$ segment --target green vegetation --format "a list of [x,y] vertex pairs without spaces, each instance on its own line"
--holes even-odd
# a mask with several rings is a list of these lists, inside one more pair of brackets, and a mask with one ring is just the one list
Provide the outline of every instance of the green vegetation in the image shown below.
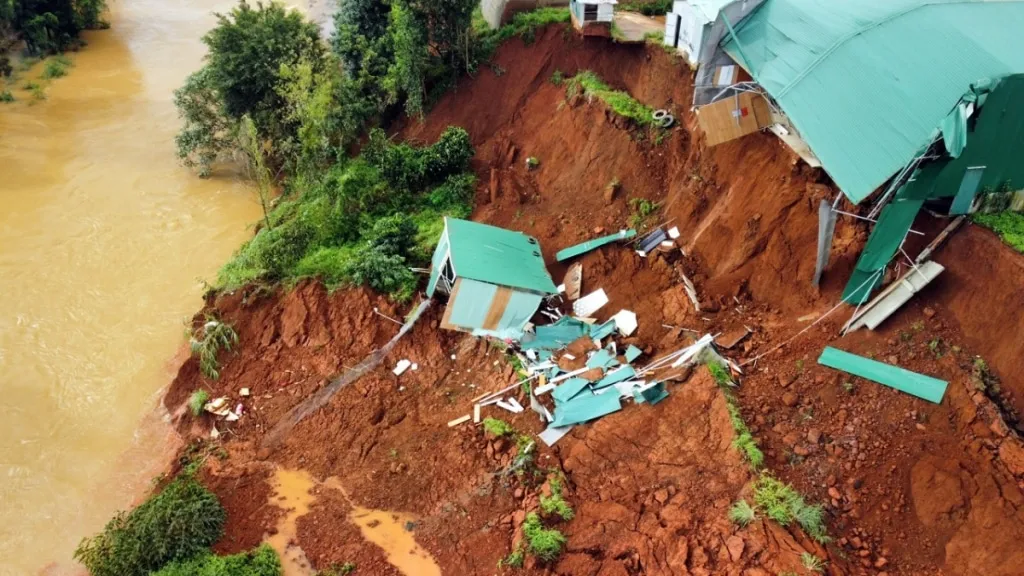
[[468,217],[475,186],[474,176],[466,172],[473,149],[466,131],[453,127],[446,130],[435,144],[421,148],[390,142],[381,130],[372,130],[361,157],[336,165],[309,181],[310,185],[300,197],[280,202],[268,215],[268,222],[222,269],[217,280],[221,287],[230,289],[255,281],[291,281],[314,275],[332,287],[348,284],[365,284],[378,291],[391,294],[399,301],[410,298],[417,281],[408,267],[427,264],[443,226],[443,216]]
[[539,503],[542,513],[546,516],[556,515],[564,520],[568,521],[573,519],[575,515],[573,509],[563,498],[561,492],[561,485],[553,482],[550,484],[552,493],[552,496],[541,496]]
[[567,95],[571,98],[581,94],[587,98],[600,100],[617,115],[634,123],[637,127],[645,129],[654,129],[657,125],[653,118],[653,109],[636,100],[626,92],[612,89],[594,72],[587,70],[583,70],[567,81]]
[[10,74],[10,63],[6,55],[23,40],[27,53],[35,55],[55,53],[80,46],[79,32],[86,29],[107,28],[108,24],[99,17],[106,7],[105,0],[0,0],[0,76]]
[[756,513],[754,509],[744,498],[735,503],[728,512],[728,516],[731,521],[742,527],[746,527],[756,519]]
[[1024,214],[1017,212],[1005,211],[1003,212],[983,214],[977,213],[972,216],[973,221],[993,231],[1007,244],[1019,252],[1024,253]]
[[44,87],[34,82],[31,82],[26,85],[26,89],[27,89],[31,92],[33,102],[37,102],[42,101],[46,99],[46,93]]
[[728,370],[724,365],[716,361],[712,361],[705,363],[712,377],[719,386],[726,386],[730,387],[734,385]]
[[504,567],[520,568],[524,565],[525,557],[525,552],[521,546],[518,546],[505,557],[498,562],[498,568]]
[[317,572],[317,576],[347,576],[354,573],[357,567],[354,562],[346,562],[344,563],[334,564],[330,567],[328,569]]
[[971,367],[972,381],[975,388],[976,389],[987,394],[999,394],[1001,391],[1001,384],[999,379],[996,375],[992,373],[984,359],[977,355],[972,361]]
[[540,560],[549,562],[558,558],[567,539],[559,530],[544,527],[539,516],[532,512],[527,515],[523,526],[523,530],[529,552]]
[[731,396],[727,396],[727,409],[729,413],[731,423],[734,429],[735,435],[732,446],[740,452],[748,461],[751,467],[755,470],[760,469],[764,463],[764,456],[762,451],[758,447],[757,442],[743,420],[739,410]]
[[211,553],[202,554],[189,560],[170,564],[156,572],[152,572],[151,576],[279,576],[282,572],[281,564],[276,552],[268,544],[264,544],[251,551],[228,556],[217,556]]
[[628,203],[631,212],[630,219],[630,226],[634,228],[643,228],[646,224],[650,216],[654,214],[660,207],[659,203],[653,202],[643,198],[631,198]]
[[42,79],[49,79],[58,78],[67,75],[69,68],[73,66],[72,61],[66,55],[60,54],[47,59],[41,77]]
[[119,512],[98,535],[82,540],[74,554],[74,558],[85,566],[93,576],[144,576],[171,563],[186,561],[207,552],[209,547],[222,535],[225,518],[225,512],[214,494],[201,485],[191,474],[185,473],[172,481],[160,492],[129,513]]
[[491,417],[485,417],[482,423],[484,431],[496,437],[501,437],[514,434],[515,432],[514,428],[504,420],[498,419]]
[[201,372],[207,377],[215,380],[219,378],[219,366],[217,355],[222,350],[230,350],[239,343],[237,334],[231,326],[209,317],[207,321],[197,333],[193,333],[190,338],[190,347],[192,355],[199,358]]
[[616,7],[617,10],[637,12],[641,13],[647,16],[663,16],[672,10],[672,0],[653,0],[643,1],[635,0],[628,2],[623,2]]
[[190,411],[194,417],[198,417],[202,412],[204,407],[209,400],[209,393],[204,389],[197,389],[189,397],[188,403]]
[[0,93],[0,102],[5,103],[11,103],[15,101],[15,98],[12,93],[8,90],[2,90]]
[[563,73],[560,69],[556,69],[552,75],[550,81],[553,85],[558,86],[562,86],[564,82],[564,77]]
[[795,521],[802,527],[807,534],[820,543],[826,543],[831,541],[824,523],[824,513],[821,505],[808,505],[802,496],[791,486],[776,479],[764,472],[755,483],[754,502],[766,516],[782,525],[787,526]]
[[533,11],[517,13],[510,22],[495,30],[484,30],[478,35],[480,46],[479,50],[481,59],[488,59],[501,43],[513,37],[519,36],[525,44],[533,43],[537,29],[553,24],[570,22],[571,16],[569,10],[563,7],[544,7]]
[[825,564],[823,560],[808,552],[801,553],[801,562],[806,569],[813,572],[820,573],[824,572],[824,568]]

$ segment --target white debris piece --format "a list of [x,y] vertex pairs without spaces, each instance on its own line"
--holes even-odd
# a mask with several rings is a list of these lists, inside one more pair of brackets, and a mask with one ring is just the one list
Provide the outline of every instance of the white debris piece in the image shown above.
[[528,359],[532,361],[536,361],[537,360],[537,356],[535,351],[531,349],[525,351],[525,353]]
[[680,232],[678,228],[679,227],[671,227],[667,232],[669,237],[674,240],[674,239],[678,239],[680,236]]
[[497,406],[510,412],[514,414],[522,413],[523,409],[521,406],[517,406],[503,400],[499,400],[496,404]]
[[413,372],[414,371],[418,370],[418,364],[413,362],[410,368]]
[[480,404],[475,404],[473,410],[473,423],[479,423],[481,419],[481,408]]
[[714,337],[710,334],[707,334],[694,344],[684,349],[682,353],[671,366],[674,368],[679,367],[689,362],[702,352],[706,347],[712,343]]
[[210,437],[215,440],[220,437],[220,432],[218,431],[216,427],[213,427],[210,432]]
[[557,286],[557,291],[560,293],[565,293],[566,289],[566,285],[564,283]]
[[393,373],[397,376],[399,376],[412,366],[412,362],[406,359],[401,359],[393,370]]
[[549,427],[537,436],[549,447],[552,446],[569,432],[573,428],[573,424],[569,426],[561,427]]
[[468,415],[463,416],[452,420],[447,423],[447,427],[452,427],[457,426],[461,424],[470,420],[472,416]]
[[228,412],[225,417],[226,422],[232,422],[240,420],[240,416],[234,412]]
[[530,408],[541,417],[542,422],[550,422],[554,420],[553,416],[547,408],[537,400],[536,395],[530,394]]
[[239,392],[240,396],[245,397],[251,396],[250,395],[250,389],[248,388],[241,388]]
[[599,289],[575,301],[573,305],[574,314],[578,317],[588,317],[592,315],[610,301],[603,289]]
[[575,360],[576,358],[576,356],[569,353],[565,353],[564,355],[563,353],[563,357],[569,360]]
[[621,334],[628,337],[634,333],[638,326],[637,315],[633,311],[622,309],[610,319],[615,320],[616,326]]
[[510,397],[507,402],[516,410],[516,413],[520,413],[524,411],[524,407],[520,404],[516,398]]

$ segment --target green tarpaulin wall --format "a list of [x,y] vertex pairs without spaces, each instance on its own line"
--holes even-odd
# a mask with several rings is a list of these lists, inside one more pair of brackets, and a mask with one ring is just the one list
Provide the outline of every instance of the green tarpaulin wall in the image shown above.
[[817,363],[833,368],[883,384],[904,392],[935,403],[941,403],[947,386],[947,382],[904,369],[879,362],[827,346],[819,358]]
[[[852,275],[843,293],[843,300],[852,304],[859,304],[868,300],[872,292],[881,282],[882,275],[877,272],[884,268],[898,250],[924,201],[897,198],[883,209]],[[874,281],[869,281],[874,275]]]
[[935,160],[922,167],[898,197],[921,199],[943,198],[956,196],[969,167],[985,167],[977,187],[980,192],[1000,191],[1009,181],[1013,190],[1024,188],[1024,75],[1017,74],[1003,78],[988,95],[967,125],[966,145],[959,157]]

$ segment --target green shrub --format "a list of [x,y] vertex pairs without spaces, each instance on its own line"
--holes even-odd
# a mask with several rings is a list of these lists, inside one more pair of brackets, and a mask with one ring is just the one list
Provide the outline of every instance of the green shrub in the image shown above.
[[2,90],[0,93],[0,102],[5,103],[11,103],[15,101],[15,98],[12,93],[8,90]]
[[187,561],[170,564],[158,571],[151,574],[151,576],[280,576],[282,572],[281,564],[277,554],[269,545],[263,544],[253,550],[229,556],[218,556],[211,553],[204,554]]
[[614,90],[592,71],[584,70],[579,72],[567,82],[567,93],[571,96],[578,94],[601,100],[616,114],[632,121],[638,126],[645,128],[655,126],[653,115],[654,110],[636,100],[627,93],[623,91]]
[[62,77],[68,74],[68,70],[72,65],[71,60],[64,55],[57,55],[47,60],[45,64],[41,77],[44,79],[50,79]]
[[303,257],[295,267],[295,277],[319,277],[328,288],[334,288],[351,281],[348,271],[353,257],[354,250],[349,247],[323,247]]
[[45,88],[38,84],[34,83],[30,83],[26,87],[29,89],[32,96],[32,101],[35,102],[42,101],[46,99],[46,95]]
[[556,86],[562,86],[564,82],[564,74],[560,69],[556,69],[552,75],[550,79],[551,83]]
[[503,559],[499,560],[498,565],[499,568],[503,567],[519,568],[523,567],[525,559],[525,554],[522,547],[518,547]]
[[496,437],[501,437],[514,434],[515,430],[510,424],[503,420],[491,417],[485,417],[482,423],[483,429],[489,434]]
[[428,195],[428,202],[437,209],[457,209],[472,205],[475,190],[476,176],[471,173],[462,173],[449,176],[442,184],[434,188]]
[[194,417],[198,417],[202,412],[209,399],[209,393],[204,389],[197,389],[190,395],[188,403],[190,411]]
[[553,492],[552,496],[541,496],[539,503],[542,513],[547,516],[556,515],[566,521],[574,519],[574,511],[570,505],[566,502],[559,492]]
[[74,558],[85,566],[93,576],[144,576],[170,563],[187,560],[205,552],[223,533],[225,513],[216,497],[191,476],[179,476],[161,491],[129,513],[119,512],[106,526],[102,532],[81,542],[74,553]]
[[728,516],[731,521],[742,527],[747,526],[756,519],[756,514],[754,508],[745,500],[741,499],[735,503],[728,512]]
[[346,273],[356,284],[364,284],[379,292],[391,295],[398,300],[402,301],[407,300],[415,289],[416,279],[402,256],[384,254],[370,247],[366,247],[358,251],[348,265]]
[[191,355],[199,357],[201,372],[209,378],[215,380],[219,378],[219,366],[217,356],[221,350],[230,350],[239,343],[237,334],[231,326],[211,318],[203,326],[199,334],[193,334],[190,340]]
[[536,30],[552,24],[569,22],[571,18],[569,10],[563,7],[545,7],[535,10],[515,14],[510,22],[495,30],[489,30],[479,36],[481,57],[486,60],[490,58],[501,43],[513,37],[518,36],[527,44],[534,42]]
[[783,526],[787,526],[794,520],[793,511],[794,506],[803,504],[802,497],[790,486],[766,474],[762,474],[755,484],[754,500],[758,507],[771,519]]
[[402,213],[377,219],[370,230],[365,235],[372,250],[388,255],[406,258],[414,245],[418,230],[416,226],[408,215]]
[[539,559],[548,562],[555,560],[561,553],[566,540],[564,534],[557,530],[544,527],[537,513],[532,512],[527,515],[522,529],[527,542],[529,552]]

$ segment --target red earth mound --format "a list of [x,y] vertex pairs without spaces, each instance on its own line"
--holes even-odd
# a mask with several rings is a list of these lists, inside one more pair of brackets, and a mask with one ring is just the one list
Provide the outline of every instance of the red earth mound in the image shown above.
[[[351,504],[415,514],[415,539],[433,555],[444,574],[490,574],[521,537],[520,525],[560,476],[577,518],[558,525],[569,537],[566,553],[554,564],[527,563],[526,573],[589,574],[803,574],[802,552],[828,559],[830,574],[1019,574],[1024,448],[1009,427],[1023,390],[1015,345],[1021,317],[987,310],[1021,310],[1019,285],[1024,264],[987,232],[968,226],[936,256],[950,270],[877,331],[856,333],[835,341],[846,310],[821,322],[778,351],[747,365],[735,398],[766,455],[767,468],[815,501],[824,503],[833,543],[822,548],[797,530],[761,520],[741,530],[725,517],[731,502],[749,495],[752,473],[731,446],[733,435],[722,393],[701,369],[657,406],[634,406],[575,430],[552,449],[539,450],[537,476],[503,474],[519,450],[509,439],[488,437],[471,423],[450,429],[445,423],[468,412],[474,397],[516,381],[503,353],[487,343],[439,329],[440,307],[434,306],[378,368],[341,391],[273,450],[260,450],[260,441],[291,407],[392,338],[399,327],[372,310],[400,319],[396,305],[363,289],[329,293],[311,281],[285,293],[253,288],[210,300],[207,309],[234,326],[242,339],[238,352],[223,354],[220,380],[204,380],[194,359],[185,362],[165,398],[185,435],[208,435],[209,415],[196,421],[181,408],[190,393],[201,386],[246,408],[238,423],[217,423],[227,456],[208,467],[204,478],[229,509],[228,533],[218,551],[249,548],[274,529],[282,513],[268,504],[270,472],[276,467],[308,470],[318,483],[312,511],[298,519],[297,540],[316,568],[353,561],[361,574],[399,573],[349,520]],[[725,354],[742,361],[770,351],[832,308],[867,232],[862,225],[842,220],[821,290],[811,287],[819,199],[836,197],[824,173],[806,168],[775,138],[757,134],[707,150],[689,112],[692,86],[690,71],[659,48],[577,38],[561,26],[544,30],[530,46],[514,39],[500,49],[494,63],[441,100],[428,117],[399,131],[405,139],[433,140],[450,123],[467,128],[477,148],[478,208],[473,218],[536,235],[548,260],[561,248],[629,225],[631,197],[662,204],[648,224],[666,221],[680,228],[685,252],[642,258],[626,247],[614,244],[583,256],[585,292],[602,287],[612,300],[601,314],[635,310],[641,325],[632,340],[651,358],[686,345],[684,334],[752,329],[752,334]],[[671,110],[680,124],[661,145],[644,138],[596,102],[566,99],[565,89],[549,80],[557,69],[567,76],[587,68],[651,106]],[[945,400],[937,406],[815,364],[827,344],[950,380]],[[1003,379],[1001,391],[976,382],[974,354],[981,354]],[[542,429],[530,411],[507,419],[524,434]],[[682,271],[695,281],[702,305],[695,311],[681,286]],[[389,370],[402,357],[419,364],[398,378]],[[622,189],[608,199],[605,188],[615,179]],[[566,266],[550,263],[557,284]],[[540,167],[528,171],[525,158],[538,158]],[[344,486],[347,498],[325,483]]]

